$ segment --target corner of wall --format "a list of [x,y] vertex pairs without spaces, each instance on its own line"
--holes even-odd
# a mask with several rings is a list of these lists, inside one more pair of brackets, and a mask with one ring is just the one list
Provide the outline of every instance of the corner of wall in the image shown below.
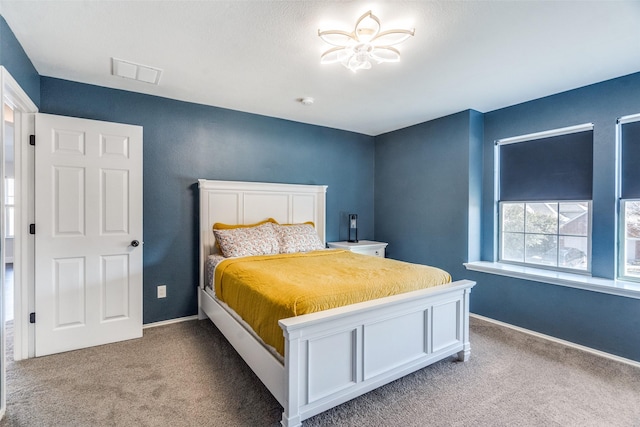
[[474,110],[469,110],[469,193],[468,226],[468,238],[467,261],[469,262],[481,260],[481,247],[482,225],[481,217],[482,211],[482,188],[483,154],[484,126],[484,114]]
[[4,66],[6,69],[30,98],[36,106],[40,107],[40,76],[18,40],[3,16],[0,14],[0,65]]

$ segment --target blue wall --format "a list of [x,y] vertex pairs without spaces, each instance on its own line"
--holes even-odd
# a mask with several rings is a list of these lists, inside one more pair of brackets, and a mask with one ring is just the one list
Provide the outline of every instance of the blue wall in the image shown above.
[[456,280],[466,277],[466,271],[462,264],[468,260],[471,252],[473,257],[478,257],[480,241],[480,215],[479,208],[481,188],[481,155],[482,115],[474,110],[460,113],[406,128],[376,137],[375,210],[375,238],[389,243],[387,253],[389,257],[406,261],[438,266],[450,272]]
[[455,279],[468,278],[477,281],[471,300],[472,312],[590,347],[640,361],[640,300],[464,270],[462,262],[480,260],[494,261],[493,149],[495,140],[503,138],[590,122],[594,124],[593,257],[593,275],[606,278],[615,278],[616,220],[615,167],[615,127],[618,116],[640,113],[640,73],[639,73],[484,114],[465,112],[435,120],[376,137],[376,178],[375,185],[376,239],[389,241],[389,255],[394,258],[440,266],[450,271]]
[[[592,250],[592,274],[597,277],[615,279],[617,234],[616,225],[615,161],[616,119],[625,115],[640,113],[640,73],[637,73],[484,114],[483,231],[482,260],[494,261],[493,182],[493,142],[498,139],[585,123],[594,123],[594,160]],[[472,311],[483,315],[635,360],[640,360],[640,300],[479,273],[468,272],[467,276],[478,281],[472,300]]]
[[471,302],[472,312],[505,322],[630,359],[640,361],[640,300],[566,287],[487,274],[468,271],[467,278],[477,281],[477,286],[473,288]]
[[35,68],[3,17],[0,14],[0,65],[4,66],[7,70],[36,105],[40,105],[40,77]]
[[[374,142],[369,136],[245,113],[50,78],[41,77],[41,112],[69,116],[140,125],[144,127],[143,168],[144,262],[144,323],[192,315],[197,312],[196,286],[198,281],[198,207],[196,184],[198,178],[328,185],[327,198],[327,241],[346,238],[346,213],[359,213],[359,227],[362,238],[373,238],[373,206]],[[167,284],[167,299],[156,299],[156,287],[160,284]]]
[[640,73],[638,73],[495,111],[485,114],[484,156],[483,243],[482,259],[493,260],[493,240],[494,230],[492,218],[493,200],[493,145],[495,140],[503,138],[574,125],[588,123],[594,123],[593,241],[592,272],[595,277],[615,278],[615,258],[616,240],[615,223],[616,219],[615,166],[616,119],[625,115],[640,113]]

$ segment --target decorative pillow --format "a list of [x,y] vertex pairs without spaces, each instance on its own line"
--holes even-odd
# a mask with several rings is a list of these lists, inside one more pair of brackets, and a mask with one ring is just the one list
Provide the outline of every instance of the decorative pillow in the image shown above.
[[287,225],[273,224],[279,238],[280,253],[285,253],[306,252],[308,251],[324,249],[324,246],[320,240],[316,231],[312,224],[308,223],[302,224],[293,224]]
[[[213,224],[213,230],[224,229],[229,229],[246,228],[255,227],[267,223],[277,223],[276,219],[270,218],[253,224],[227,224],[218,222]],[[215,247],[220,250],[220,246],[216,237]]]
[[279,244],[278,237],[274,229],[274,224],[270,222],[266,222],[263,224],[252,227],[244,227],[225,229],[214,229],[213,233],[224,257],[235,257],[261,255],[270,255],[279,253]]

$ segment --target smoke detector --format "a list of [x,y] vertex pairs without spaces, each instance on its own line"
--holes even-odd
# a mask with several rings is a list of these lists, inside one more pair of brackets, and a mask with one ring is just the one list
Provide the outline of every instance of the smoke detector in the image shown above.
[[314,102],[314,98],[310,97],[302,97],[304,98],[300,98],[299,101],[300,103],[306,106],[309,106],[313,104]]

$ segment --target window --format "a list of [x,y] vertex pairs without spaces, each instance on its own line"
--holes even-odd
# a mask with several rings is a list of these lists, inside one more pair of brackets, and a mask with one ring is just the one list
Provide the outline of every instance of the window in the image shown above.
[[579,202],[531,202],[527,203],[513,202],[500,202],[501,222],[501,260],[515,262],[570,269],[587,270],[588,266],[590,218],[590,201],[581,201]]
[[620,256],[620,269],[619,276],[632,280],[640,280],[640,167],[637,167],[640,163],[640,114],[620,119],[618,125],[620,169],[620,186],[621,239],[619,252]]
[[15,215],[14,217],[15,209],[15,195],[14,178],[5,178],[5,237],[14,237],[15,229]]
[[590,270],[591,224],[591,207],[593,172],[593,124],[579,126],[500,140],[496,145],[497,185],[499,225],[499,261],[533,265],[544,268],[586,272]]

